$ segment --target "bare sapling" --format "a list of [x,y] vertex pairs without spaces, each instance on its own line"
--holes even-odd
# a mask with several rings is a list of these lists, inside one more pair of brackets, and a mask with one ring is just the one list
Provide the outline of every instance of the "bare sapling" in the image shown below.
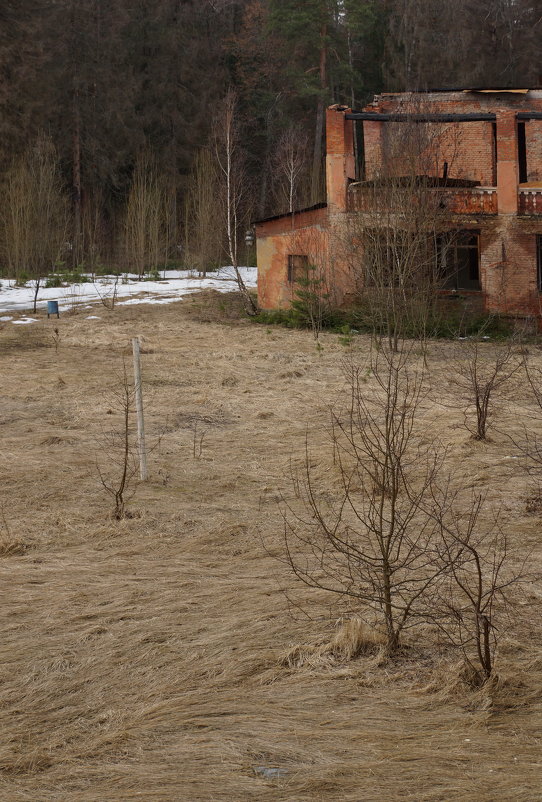
[[118,386],[112,393],[113,414],[119,415],[118,427],[105,433],[100,446],[100,453],[96,460],[96,467],[102,487],[114,500],[112,516],[116,521],[126,518],[126,503],[135,494],[135,481],[139,467],[139,460],[136,435],[132,421],[135,410],[135,388],[130,383],[125,364],[123,364],[123,372]]
[[494,416],[497,398],[502,392],[505,385],[520,368],[523,359],[515,353],[515,342],[511,340],[501,345],[486,343],[476,337],[467,340],[458,345],[455,382],[459,387],[467,404],[464,410],[464,425],[476,440],[485,441]]
[[498,514],[488,521],[482,521],[486,498],[481,494],[474,494],[466,501],[447,489],[439,496],[434,513],[442,528],[442,538],[439,559],[443,568],[441,579],[437,589],[438,598],[435,602],[435,622],[446,640],[461,651],[474,679],[475,684],[482,685],[493,675],[503,615],[512,602],[510,590],[522,580],[522,569],[512,570],[509,539],[501,527]]
[[535,403],[534,412],[522,410],[522,419],[529,421],[523,423],[523,432],[521,436],[515,437],[509,436],[515,447],[519,450],[527,473],[532,479],[531,493],[527,501],[527,511],[539,513],[542,509],[542,440],[537,430],[542,419],[542,370],[530,363],[530,358],[526,356],[523,362],[523,367],[527,380],[528,385]]
[[241,150],[237,116],[237,96],[230,88],[222,104],[222,113],[218,117],[218,121],[213,133],[213,146],[217,164],[220,183],[220,193],[225,233],[225,249],[226,255],[234,271],[238,287],[243,299],[246,314],[253,315],[257,312],[257,306],[242,277],[239,264],[239,255],[240,237],[249,219],[248,189],[248,179]]
[[286,562],[297,578],[310,587],[321,589],[355,605],[355,615],[372,623],[377,619],[385,633],[388,652],[399,649],[404,630],[431,619],[430,593],[445,568],[437,559],[441,525],[428,508],[442,461],[442,452],[436,442],[427,443],[422,440],[419,419],[426,389],[423,359],[414,355],[413,348],[403,345],[398,351],[383,342],[379,350],[373,353],[368,366],[349,364],[346,371],[349,405],[346,410],[334,409],[329,430],[334,466],[318,476],[319,468],[307,442],[303,472],[295,477],[298,498],[287,504],[284,513],[284,539]]
[[99,297],[100,301],[106,309],[114,310],[118,296],[118,287],[121,275],[117,270],[114,275],[100,282],[94,281],[94,287]]

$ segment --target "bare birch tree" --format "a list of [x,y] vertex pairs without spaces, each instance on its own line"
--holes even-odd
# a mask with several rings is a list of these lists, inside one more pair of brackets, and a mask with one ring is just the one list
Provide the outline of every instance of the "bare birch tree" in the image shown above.
[[308,138],[305,130],[298,126],[292,125],[283,132],[279,140],[272,159],[274,182],[274,192],[278,209],[291,213],[300,206],[305,205],[301,200],[308,194],[307,179],[309,171],[309,155]]
[[245,284],[239,268],[239,250],[240,238],[248,219],[248,178],[241,149],[237,117],[237,99],[235,91],[230,89],[223,101],[219,118],[213,132],[213,144],[221,187],[222,216],[225,230],[226,254],[233,268],[246,312],[251,315],[256,314],[257,306]]

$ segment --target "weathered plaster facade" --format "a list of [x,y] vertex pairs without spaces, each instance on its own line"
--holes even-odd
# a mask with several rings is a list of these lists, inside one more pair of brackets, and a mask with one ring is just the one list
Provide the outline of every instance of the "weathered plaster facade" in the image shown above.
[[[395,130],[413,121],[431,138],[439,127],[438,145],[427,158],[420,154],[420,175],[433,177],[443,215],[443,229],[471,232],[478,237],[479,302],[490,312],[540,318],[542,281],[542,90],[493,91],[473,90],[419,93],[381,94],[359,114],[343,107],[329,107],[326,119],[326,203],[314,208],[261,221],[256,224],[259,302],[263,309],[287,306],[295,289],[288,273],[288,256],[304,254],[325,273],[330,293],[337,304],[353,303],[359,288],[359,275],[355,279],[335,243],[344,241],[345,222],[355,214],[363,226],[363,216],[375,218],[375,182],[385,169],[388,175],[403,176],[406,168],[401,156],[390,157],[389,142],[393,140]],[[355,156],[355,125],[362,126],[364,159],[362,168]]]

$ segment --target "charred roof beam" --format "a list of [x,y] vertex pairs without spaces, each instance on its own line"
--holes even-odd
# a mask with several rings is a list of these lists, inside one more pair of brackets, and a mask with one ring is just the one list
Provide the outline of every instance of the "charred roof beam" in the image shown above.
[[427,122],[443,123],[462,122],[479,122],[483,121],[492,122],[496,122],[496,114],[490,113],[438,114],[379,113],[369,112],[350,112],[345,114],[345,118],[351,120],[356,120],[382,122],[418,122],[422,123]]

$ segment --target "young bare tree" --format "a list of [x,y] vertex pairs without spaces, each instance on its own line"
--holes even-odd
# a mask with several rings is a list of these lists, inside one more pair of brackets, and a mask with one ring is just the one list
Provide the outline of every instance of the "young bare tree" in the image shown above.
[[223,251],[223,232],[217,222],[221,217],[221,205],[218,170],[216,160],[208,149],[200,149],[196,156],[185,202],[184,250],[186,264],[197,269],[200,275],[205,276],[207,269],[218,267]]
[[512,570],[509,539],[500,526],[497,513],[489,522],[484,522],[481,515],[485,500],[482,494],[471,495],[470,499],[461,498],[461,494],[451,491],[449,486],[436,497],[435,514],[442,527],[442,538],[439,558],[443,569],[434,607],[438,612],[434,620],[447,641],[461,650],[477,684],[482,684],[493,675],[503,615],[511,601],[508,593],[522,578],[523,566]]
[[132,184],[128,199],[124,228],[123,245],[125,262],[129,266],[133,266],[140,279],[147,270],[156,271],[160,263],[166,259],[168,246],[167,227],[167,207],[164,183],[158,173],[155,161],[149,151],[144,151],[139,156],[135,166]]
[[27,152],[9,170],[4,181],[3,204],[1,215],[3,256],[9,272],[17,281],[31,279],[34,284],[34,313],[36,310],[37,298],[42,278],[50,272],[59,258],[66,236],[68,221],[68,203],[61,184],[55,149],[50,139],[42,135]]
[[113,517],[117,520],[122,520],[126,515],[126,503],[135,493],[135,482],[139,465],[136,436],[133,423],[135,408],[135,387],[130,383],[125,362],[123,365],[123,371],[117,387],[112,392],[113,413],[121,416],[118,427],[104,433],[96,459],[96,467],[102,487],[114,500]]
[[[373,615],[380,619],[386,632],[388,651],[398,650],[404,629],[431,619],[434,612],[428,604],[429,593],[445,568],[437,559],[441,524],[433,514],[431,502],[443,454],[436,443],[425,444],[420,436],[419,415],[425,392],[425,375],[422,361],[408,345],[394,351],[383,340],[364,369],[352,363],[347,368],[348,410],[333,410],[330,431],[336,470],[327,470],[320,480],[316,480],[314,457],[307,448],[303,476],[297,478],[301,503],[291,502],[285,512],[285,550],[287,563],[297,578],[311,587],[319,588],[355,603],[357,615],[363,618]],[[365,382],[366,370],[371,377],[370,384]]]
[[221,111],[213,132],[213,147],[219,174],[222,217],[225,232],[226,254],[234,271],[246,312],[251,315],[256,314],[257,306],[245,284],[239,268],[239,254],[240,238],[249,218],[248,211],[248,179],[241,149],[237,115],[237,98],[234,90],[230,88],[221,106]]
[[503,344],[488,343],[481,341],[478,336],[464,341],[458,345],[456,363],[456,375],[454,380],[462,392],[466,405],[464,412],[465,426],[476,440],[486,440],[488,429],[491,424],[495,409],[496,398],[505,385],[520,368],[522,361],[521,356],[515,353],[515,341],[511,340]]

